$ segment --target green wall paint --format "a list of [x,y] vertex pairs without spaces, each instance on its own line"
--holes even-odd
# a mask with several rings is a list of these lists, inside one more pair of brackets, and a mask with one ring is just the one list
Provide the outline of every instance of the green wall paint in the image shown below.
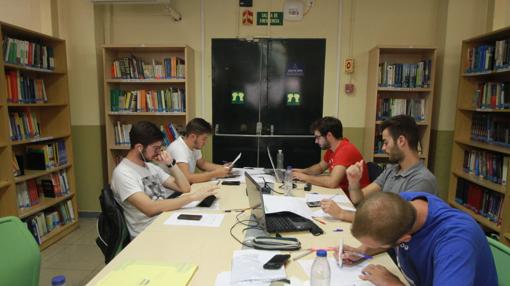
[[77,195],[79,211],[100,211],[98,198],[101,190],[107,177],[106,170],[106,151],[104,133],[104,126],[72,126],[72,131],[74,155],[74,161],[76,181]]
[[452,152],[453,138],[453,131],[437,130],[433,129],[431,133],[431,146],[429,164],[430,168],[432,172],[436,177],[438,184],[440,194],[439,194],[442,199],[447,200],[447,196],[448,190],[451,159]]

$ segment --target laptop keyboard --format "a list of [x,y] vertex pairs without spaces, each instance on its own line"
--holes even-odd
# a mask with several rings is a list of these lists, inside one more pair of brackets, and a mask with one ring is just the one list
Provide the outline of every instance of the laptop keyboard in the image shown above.
[[297,215],[293,215],[292,218],[288,217],[289,216],[270,215],[266,215],[266,227],[268,231],[272,232],[295,231],[300,230],[304,230],[302,229],[298,229],[294,223],[292,222],[300,223],[304,223],[309,222],[304,218],[302,217]]

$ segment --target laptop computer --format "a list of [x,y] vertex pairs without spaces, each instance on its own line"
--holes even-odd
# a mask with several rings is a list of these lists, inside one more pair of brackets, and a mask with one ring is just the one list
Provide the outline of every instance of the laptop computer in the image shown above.
[[246,182],[246,190],[250,207],[252,209],[252,213],[258,222],[260,227],[267,231],[269,233],[286,232],[301,231],[309,231],[316,235],[322,234],[323,232],[315,223],[303,217],[291,212],[282,212],[266,214],[263,199],[263,195],[261,191],[261,186],[256,182],[252,176],[245,172]]
[[273,173],[271,173],[275,176],[276,182],[281,183],[283,182],[284,174],[284,170],[277,170],[272,159],[271,153],[268,145],[266,148],[267,152],[271,165]]

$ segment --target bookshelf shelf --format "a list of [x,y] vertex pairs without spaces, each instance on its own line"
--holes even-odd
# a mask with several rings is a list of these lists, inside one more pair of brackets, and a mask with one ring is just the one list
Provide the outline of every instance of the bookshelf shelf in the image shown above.
[[494,183],[474,175],[472,175],[460,170],[457,170],[453,172],[455,175],[473,183],[477,184],[481,186],[492,190],[503,194],[506,194],[506,186]]
[[510,240],[510,233],[505,233],[504,236],[506,239]]
[[468,213],[477,221],[484,226],[494,231],[499,232],[500,232],[501,228],[498,225],[484,217],[475,213],[471,210],[461,205],[454,201],[449,203],[451,204],[451,205],[463,211]]
[[[46,219],[56,215],[70,215],[67,211],[72,209],[74,218],[78,218],[73,159],[73,147],[71,132],[66,46],[65,40],[46,35],[0,21],[0,32],[4,45],[0,45],[0,126],[0,216],[18,216],[27,224],[33,233],[37,233],[36,229],[44,226]],[[46,162],[65,155],[68,164],[47,170],[24,170],[24,176],[14,177],[13,170],[17,160],[19,167],[30,165],[21,163],[38,156]],[[60,180],[65,180],[66,185],[73,193],[59,198],[45,198],[36,185],[43,180],[48,181],[46,192]],[[43,237],[40,247],[45,248],[61,238],[78,226],[78,219],[72,223],[58,228]],[[11,133],[15,136],[27,138],[19,135],[29,131],[35,133],[34,119],[40,128],[40,136],[26,140],[11,141]],[[38,197],[41,202],[27,209],[20,209],[18,205],[33,201]],[[69,200],[70,204],[57,208],[51,208],[65,200]],[[33,51],[30,57],[21,57],[27,49]],[[20,88],[21,79],[28,83],[29,88]],[[20,99],[26,102],[36,99],[38,103],[15,103]],[[44,178],[39,178],[61,170],[65,172]],[[23,125],[27,120],[32,124]],[[42,102],[43,96],[48,101]]]
[[18,210],[19,216],[21,218],[25,218],[29,216],[33,215],[47,208],[55,205],[68,199],[73,197],[75,192],[71,192],[71,193],[67,195],[54,198],[51,198],[41,197],[39,203],[31,207]]
[[[503,40],[510,38],[510,27],[498,30],[462,41],[460,72],[455,115],[454,138],[450,171],[450,181],[448,193],[448,201],[455,207],[473,216],[479,223],[495,232],[504,245],[510,246],[510,239],[505,239],[504,233],[510,233],[510,200],[508,196],[510,189],[510,184],[502,185],[493,182],[464,172],[465,165],[480,169],[484,173],[491,173],[501,178],[509,178],[510,145],[494,144],[472,139],[472,133],[482,134],[487,133],[492,137],[503,134],[509,130],[507,125],[510,113],[510,109],[499,109],[479,108],[475,106],[489,105],[494,107],[507,101],[505,86],[500,84],[508,82],[510,74],[510,68],[501,68],[494,70],[493,66],[497,63],[501,64],[508,61],[508,56],[500,52],[508,48]],[[471,73],[466,70],[474,69],[482,65],[478,58],[474,57],[475,53],[487,56],[490,52],[490,60],[486,63],[493,69],[488,71]],[[482,212],[489,212],[498,217],[498,224],[457,203],[457,201],[469,202],[471,206]],[[487,126],[487,130],[479,126]],[[498,130],[490,130],[496,126]]]
[[[194,89],[193,50],[187,46],[147,45],[104,45],[103,53],[104,94],[109,96],[104,96],[106,137],[108,173],[109,181],[116,165],[130,148],[129,144],[116,144],[116,142],[126,143],[129,125],[144,120],[150,121],[159,126],[166,128],[171,123],[176,126],[184,126],[194,115]],[[182,112],[148,112],[114,111],[115,110],[126,110],[120,107],[127,93],[131,92],[130,101],[140,107],[138,110],[147,110],[163,106],[160,110],[186,110]],[[156,91],[149,96],[146,90]],[[143,93],[147,96],[144,101]],[[132,107],[127,110],[136,110]],[[153,100],[151,106],[150,96]],[[159,92],[164,90],[164,94]]]
[[[378,149],[381,144],[380,127],[382,120],[376,120],[386,113],[391,114],[393,103],[398,106],[404,103],[412,106],[410,115],[424,120],[417,120],[422,138],[420,142],[422,154],[428,154],[430,142],[432,111],[434,95],[434,83],[436,64],[436,49],[432,47],[376,46],[369,53],[369,59],[368,80],[365,119],[365,128],[363,154],[366,161],[372,161],[376,158],[378,163],[386,163],[388,158],[386,154],[378,153]],[[424,159],[427,166],[427,156],[421,155],[420,158]],[[392,87],[392,85],[403,86],[407,87]]]
[[25,175],[21,176],[15,177],[15,181],[16,183],[20,183],[28,180],[36,178],[53,173],[62,170],[66,169],[71,167],[71,164],[65,164],[67,165],[59,166],[59,167],[46,170],[25,170]]

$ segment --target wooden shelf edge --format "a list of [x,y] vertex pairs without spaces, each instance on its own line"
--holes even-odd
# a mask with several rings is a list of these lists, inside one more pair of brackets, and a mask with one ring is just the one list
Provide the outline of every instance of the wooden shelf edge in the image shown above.
[[129,84],[133,83],[148,84],[155,84],[176,83],[185,83],[187,79],[176,78],[178,79],[106,79],[105,82],[108,83],[122,83]]
[[471,182],[479,185],[489,189],[493,191],[498,192],[504,194],[506,194],[506,189],[505,191],[506,186],[497,184],[492,182],[485,179],[483,179],[473,175],[465,173],[464,171],[458,170],[454,170],[453,172],[455,175]]
[[65,103],[8,103],[7,106],[10,107],[61,107],[66,106],[69,104]]
[[19,183],[32,179],[49,174],[65,169],[66,169],[72,166],[73,165],[69,163],[55,168],[44,170],[24,170],[31,173],[21,176],[15,177],[15,183]]
[[378,86],[377,91],[382,91],[401,92],[431,92],[434,90],[431,88],[402,88],[384,87],[379,87]]
[[506,233],[503,235],[506,239],[510,240],[510,233]]
[[109,146],[108,149],[113,150],[130,150],[130,145],[112,145],[114,146]]
[[498,145],[485,143],[480,141],[472,140],[458,139],[454,139],[456,143],[465,145],[478,148],[492,151],[510,155],[510,148],[506,148]]
[[3,189],[9,186],[10,186],[11,183],[8,181],[6,181],[0,180],[0,189]]
[[39,68],[27,66],[14,64],[8,63],[4,63],[4,67],[9,68],[26,71],[31,71],[36,72],[49,74],[53,74],[60,75],[65,73],[65,72],[54,70]]
[[[425,120],[426,121],[416,121],[416,124],[419,126],[427,126],[429,125],[429,121]],[[376,120],[375,123],[376,125],[380,125],[385,121],[383,120]]]
[[115,116],[185,116],[187,112],[108,112],[108,115]]
[[502,69],[486,71],[482,72],[466,72],[462,73],[462,76],[465,77],[474,77],[478,76],[495,75],[502,74],[510,72],[510,68],[505,68],[507,69]]
[[[390,157],[386,154],[378,153],[374,153],[373,156],[375,158],[388,158]],[[425,155],[420,155],[418,156],[422,159],[426,159],[428,157]]]
[[52,140],[61,139],[71,136],[68,133],[67,135],[53,136],[47,136],[36,138],[31,139],[29,140],[15,141],[11,141],[11,146],[27,144],[35,143]]
[[501,228],[495,224],[495,223],[480,215],[474,213],[474,212],[467,208],[461,205],[454,201],[450,201],[450,205],[467,213],[472,216],[475,220],[486,227],[490,228],[492,230],[497,232],[501,232]]
[[460,107],[459,110],[467,111],[472,112],[477,112],[494,113],[510,113],[510,109],[488,109],[476,108],[472,108]]
[[29,208],[23,209],[18,209],[18,212],[20,219],[28,217],[42,211],[59,203],[72,198],[75,194],[76,193],[72,192],[66,195],[54,198],[40,198],[41,201],[37,204]]
[[78,227],[78,220],[74,220],[74,221],[65,225],[59,227],[53,230],[44,236],[42,237],[42,241],[40,245],[40,249],[42,250],[46,248],[62,238],[69,233],[74,230]]

